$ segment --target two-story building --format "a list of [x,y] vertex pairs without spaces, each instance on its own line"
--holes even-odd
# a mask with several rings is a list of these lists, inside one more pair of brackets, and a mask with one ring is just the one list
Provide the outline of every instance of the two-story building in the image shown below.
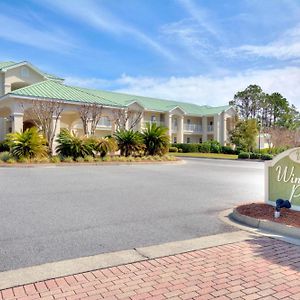
[[79,113],[80,106],[89,103],[95,103],[103,106],[102,115],[96,131],[96,135],[103,136],[114,133],[116,129],[114,118],[115,114],[118,110],[142,112],[142,117],[136,127],[137,130],[141,130],[147,122],[154,123],[167,127],[172,143],[197,143],[209,140],[216,140],[225,145],[228,141],[228,133],[233,127],[236,113],[233,107],[227,105],[218,107],[202,106],[190,103],[146,97],[70,86],[65,84],[63,79],[46,73],[26,61],[21,63],[11,62],[0,62],[0,140],[4,139],[5,135],[10,132],[20,132],[33,125],[29,112],[32,101],[62,101],[64,108],[57,126],[57,135],[61,128],[67,128],[79,134],[83,134],[83,128]]

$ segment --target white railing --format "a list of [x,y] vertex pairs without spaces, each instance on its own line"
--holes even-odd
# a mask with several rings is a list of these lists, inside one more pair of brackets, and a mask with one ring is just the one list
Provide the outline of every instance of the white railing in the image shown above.
[[152,124],[156,124],[158,126],[165,126],[165,123],[160,121],[154,121],[148,120],[144,120],[143,125],[142,123],[143,127],[145,127],[147,123]]
[[214,130],[214,125],[208,125],[207,128],[208,133],[209,132],[213,132]]
[[185,123],[184,126],[184,131],[195,132],[202,132],[202,126],[199,124],[191,124]]

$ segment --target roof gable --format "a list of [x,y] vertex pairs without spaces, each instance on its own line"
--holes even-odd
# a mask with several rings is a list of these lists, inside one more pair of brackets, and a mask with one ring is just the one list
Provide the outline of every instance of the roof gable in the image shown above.
[[29,62],[25,61],[16,63],[17,62],[10,61],[8,62],[0,62],[0,71],[5,72],[11,69],[13,69],[25,65],[33,70],[37,73],[44,77],[46,79],[50,79],[60,81],[61,81],[65,80],[54,75],[46,73],[40,70]]

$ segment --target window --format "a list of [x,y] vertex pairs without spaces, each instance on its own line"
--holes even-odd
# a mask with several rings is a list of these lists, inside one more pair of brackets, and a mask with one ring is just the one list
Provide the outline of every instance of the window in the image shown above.
[[26,67],[21,67],[21,71],[20,74],[21,72],[21,77],[25,77],[23,78],[29,77],[29,69]]
[[187,143],[190,143],[190,137],[187,137]]
[[213,121],[210,121],[210,126],[214,125],[213,124]]
[[173,139],[173,143],[177,143],[177,137],[174,137]]
[[202,143],[202,138],[199,138],[199,143]]
[[153,115],[151,117],[151,122],[156,122],[156,117],[157,116]]
[[187,118],[187,124],[189,125],[191,123],[189,118],[188,120]]

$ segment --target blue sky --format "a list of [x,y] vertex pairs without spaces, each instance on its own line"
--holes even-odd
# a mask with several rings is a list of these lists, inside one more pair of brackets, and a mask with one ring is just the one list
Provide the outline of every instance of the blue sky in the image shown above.
[[211,105],[222,105],[231,100],[235,92],[244,88],[250,84],[259,84],[268,92],[279,91],[299,108],[300,101],[300,0],[122,0],[40,0],[0,0],[0,60],[30,61],[42,69],[66,78],[66,83],[76,85],[127,92],[137,94]]

